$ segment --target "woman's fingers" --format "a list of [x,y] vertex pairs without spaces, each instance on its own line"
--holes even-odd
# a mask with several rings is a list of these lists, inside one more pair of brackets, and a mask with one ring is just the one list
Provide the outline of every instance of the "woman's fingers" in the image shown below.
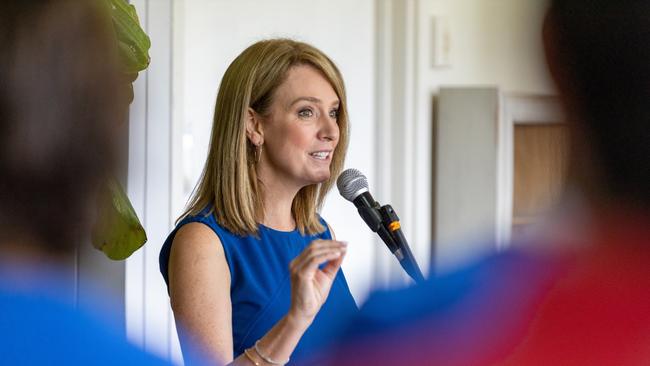
[[[309,319],[313,319],[327,297],[335,274],[339,267],[346,251],[346,243],[329,240],[316,240],[309,245],[302,253],[291,262],[290,267],[292,291],[292,300],[291,310],[299,317]],[[318,268],[321,263],[330,262],[323,268],[327,270],[320,273]]]
[[327,261],[337,260],[337,259],[341,258],[345,251],[345,247],[339,247],[335,248],[322,248],[317,250],[311,251],[293,265],[292,272],[297,275],[312,275],[317,270],[319,265]]
[[316,240],[309,245],[302,253],[291,262],[290,267],[292,271],[302,267],[316,256],[320,255],[326,252],[335,251],[339,252],[343,251],[347,244],[343,242],[328,240]]
[[343,251],[342,255],[341,255],[337,258],[333,260],[330,260],[328,263],[322,270],[328,277],[332,278],[334,277],[341,266],[344,258],[347,251]]

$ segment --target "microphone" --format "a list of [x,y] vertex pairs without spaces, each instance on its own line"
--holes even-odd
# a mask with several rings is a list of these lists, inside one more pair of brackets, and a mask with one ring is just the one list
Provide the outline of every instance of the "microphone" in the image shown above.
[[390,205],[381,206],[372,196],[369,192],[367,179],[361,172],[355,169],[347,169],[337,178],[337,187],[341,195],[347,200],[352,202],[357,208],[360,215],[372,231],[377,233],[390,250],[396,257],[402,267],[413,280],[418,283],[425,280],[418,265],[402,232],[398,216]]

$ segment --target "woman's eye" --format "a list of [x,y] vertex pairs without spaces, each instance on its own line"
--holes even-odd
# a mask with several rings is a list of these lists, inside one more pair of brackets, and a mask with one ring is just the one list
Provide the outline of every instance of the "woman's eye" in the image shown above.
[[335,110],[330,111],[329,116],[334,119],[338,119],[339,114],[339,110],[337,109],[333,109]]
[[298,116],[302,118],[309,118],[313,116],[314,114],[312,110],[310,109],[303,109],[298,112]]

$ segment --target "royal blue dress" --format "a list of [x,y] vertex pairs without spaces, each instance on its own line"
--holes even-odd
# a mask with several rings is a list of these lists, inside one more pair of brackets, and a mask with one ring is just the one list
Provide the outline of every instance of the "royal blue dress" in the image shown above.
[[[173,240],[179,228],[186,224],[193,222],[203,223],[212,229],[219,238],[223,246],[231,277],[230,293],[232,305],[233,350],[235,359],[265,334],[289,311],[291,294],[289,264],[296,257],[315,239],[331,239],[331,234],[328,228],[321,234],[303,236],[297,229],[289,232],[275,230],[259,224],[259,237],[251,236],[240,236],[229,231],[217,223],[215,216],[204,210],[201,214],[184,218],[166,239],[160,254],[160,270],[168,286],[168,264]],[[315,319],[300,341],[292,355],[292,359],[300,359],[336,340],[350,318],[358,311],[342,271],[338,271],[328,297]],[[321,223],[327,228],[326,222],[321,218]]]

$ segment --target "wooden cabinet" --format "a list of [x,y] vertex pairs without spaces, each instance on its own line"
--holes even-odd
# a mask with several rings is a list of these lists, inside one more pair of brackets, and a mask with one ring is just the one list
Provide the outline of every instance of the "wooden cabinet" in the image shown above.
[[514,124],[513,206],[512,223],[512,239],[516,240],[524,234],[530,226],[539,221],[540,217],[550,208],[560,196],[565,182],[567,159],[567,128],[565,124],[555,123],[536,122],[536,123]]

